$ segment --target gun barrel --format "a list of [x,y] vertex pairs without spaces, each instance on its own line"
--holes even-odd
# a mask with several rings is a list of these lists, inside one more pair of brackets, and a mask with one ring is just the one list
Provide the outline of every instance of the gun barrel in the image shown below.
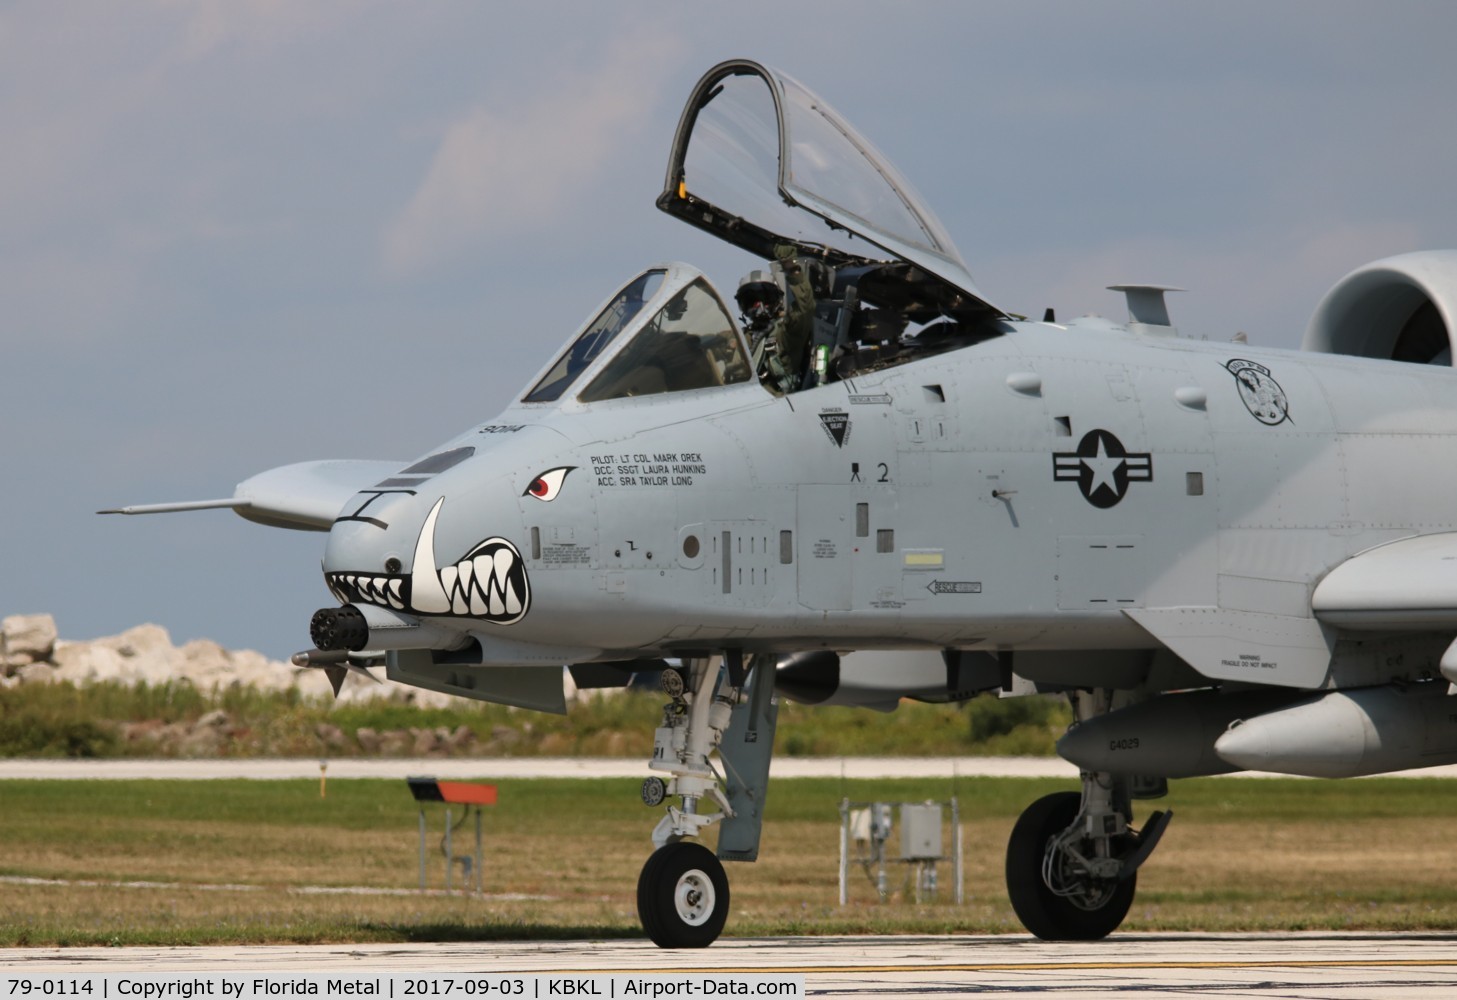
[[374,606],[346,604],[341,607],[319,609],[310,621],[310,635],[317,649],[324,652],[372,650],[430,649],[453,650],[464,646],[470,639],[466,632]]

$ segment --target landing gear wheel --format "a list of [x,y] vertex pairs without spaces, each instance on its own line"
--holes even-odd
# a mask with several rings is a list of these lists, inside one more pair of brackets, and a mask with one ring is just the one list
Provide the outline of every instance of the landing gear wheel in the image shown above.
[[721,863],[712,852],[697,843],[679,842],[665,845],[654,852],[643,867],[639,880],[637,898],[639,916],[644,929],[653,942],[662,948],[700,948],[709,946],[721,933],[728,913],[730,898],[728,882]]
[[1045,940],[1093,940],[1105,937],[1120,925],[1131,906],[1136,891],[1136,874],[1122,881],[1091,878],[1064,871],[1066,885],[1080,885],[1079,890],[1069,895],[1054,894],[1042,877],[1049,839],[1067,829],[1080,811],[1081,794],[1069,791],[1046,796],[1029,805],[1015,825],[1008,843],[1005,871],[1008,893],[1015,912],[1028,931]]

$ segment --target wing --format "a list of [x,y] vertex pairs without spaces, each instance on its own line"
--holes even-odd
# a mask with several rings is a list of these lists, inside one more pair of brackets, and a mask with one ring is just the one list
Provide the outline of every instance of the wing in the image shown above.
[[1341,563],[1318,583],[1311,598],[1314,617],[1294,617],[1210,607],[1146,608],[1126,609],[1124,613],[1207,678],[1306,688],[1319,687],[1331,660],[1336,628],[1393,631],[1448,631],[1457,629],[1457,533],[1440,533],[1410,537],[1367,549]]
[[1440,533],[1410,537],[1378,546],[1355,555],[1329,573],[1315,588],[1311,605],[1317,617],[1326,622],[1346,627],[1415,630],[1457,627],[1457,533]]
[[1215,607],[1175,607],[1167,608],[1125,608],[1124,613],[1206,678],[1299,688],[1317,688],[1326,678],[1333,650],[1334,631],[1315,618],[1248,612]]
[[264,525],[302,530],[327,531],[350,497],[397,472],[407,463],[387,460],[324,460],[282,466],[256,475],[238,484],[232,498],[130,506],[99,511],[103,514],[151,514],[204,509],[231,508],[242,517]]

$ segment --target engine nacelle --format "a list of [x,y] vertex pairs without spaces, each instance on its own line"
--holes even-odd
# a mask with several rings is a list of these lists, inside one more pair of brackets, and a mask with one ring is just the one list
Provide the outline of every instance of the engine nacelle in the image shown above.
[[1453,338],[1457,333],[1457,249],[1402,254],[1366,264],[1340,280],[1317,306],[1304,337],[1303,350],[1429,364],[1451,365],[1455,351]]

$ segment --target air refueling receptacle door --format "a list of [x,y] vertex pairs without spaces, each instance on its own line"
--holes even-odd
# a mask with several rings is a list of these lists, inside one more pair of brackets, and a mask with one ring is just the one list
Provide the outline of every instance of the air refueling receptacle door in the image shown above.
[[1001,314],[980,292],[946,232],[894,167],[831,107],[789,76],[748,60],[733,60],[716,65],[696,84],[675,133],[664,190],[656,203],[661,209],[761,257],[771,258],[775,243],[791,243],[836,265],[872,261],[903,260],[953,288],[962,298]]

